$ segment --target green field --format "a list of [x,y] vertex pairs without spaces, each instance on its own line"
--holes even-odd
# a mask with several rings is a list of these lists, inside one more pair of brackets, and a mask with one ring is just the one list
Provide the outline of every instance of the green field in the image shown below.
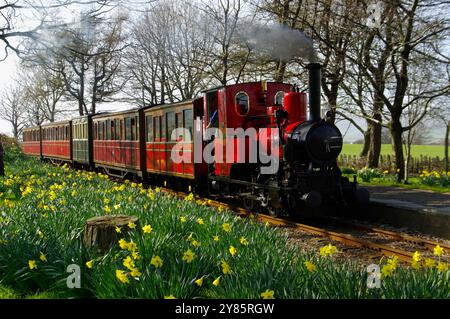
[[[412,145],[412,157],[420,157],[420,155],[427,156],[444,158],[444,145]],[[362,148],[362,144],[344,144],[341,154],[352,155],[359,155]],[[394,153],[390,144],[382,144],[381,154],[386,155],[390,154],[393,155]]]

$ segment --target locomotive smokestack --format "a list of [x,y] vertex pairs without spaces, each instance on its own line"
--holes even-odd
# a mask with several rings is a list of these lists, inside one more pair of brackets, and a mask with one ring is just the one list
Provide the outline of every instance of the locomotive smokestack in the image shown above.
[[311,121],[319,121],[321,118],[321,104],[320,100],[321,96],[321,67],[320,63],[311,63],[307,65],[309,72],[309,96],[310,118]]

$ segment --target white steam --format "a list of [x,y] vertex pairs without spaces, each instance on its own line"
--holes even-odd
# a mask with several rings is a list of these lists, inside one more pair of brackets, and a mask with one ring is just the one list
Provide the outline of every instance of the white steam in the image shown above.
[[302,32],[291,28],[283,24],[275,23],[276,24],[264,25],[259,25],[255,24],[249,25],[241,25],[240,31],[238,31],[241,38],[254,50],[275,59],[279,59],[283,61],[288,61],[295,57],[300,57],[310,62],[316,62],[316,54],[313,45],[312,39],[307,36]]

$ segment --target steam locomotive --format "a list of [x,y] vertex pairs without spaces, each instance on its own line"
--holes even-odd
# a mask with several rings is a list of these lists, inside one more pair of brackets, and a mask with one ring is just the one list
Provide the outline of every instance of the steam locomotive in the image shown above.
[[[58,122],[24,129],[23,146],[24,153],[57,163],[66,162],[72,165],[105,172],[110,175],[123,178],[131,176],[153,185],[162,185],[184,190],[192,189],[200,194],[208,196],[225,196],[239,198],[247,210],[261,210],[275,216],[291,214],[304,207],[315,208],[328,204],[368,203],[369,197],[368,191],[342,175],[337,163],[337,158],[342,149],[343,139],[338,127],[320,115],[320,64],[312,63],[308,65],[309,75],[309,97],[288,84],[271,82],[256,82],[217,87],[203,92],[203,96],[193,100],[177,103],[143,107],[114,113],[93,114],[62,122]],[[307,115],[307,98],[309,102],[309,119]]]

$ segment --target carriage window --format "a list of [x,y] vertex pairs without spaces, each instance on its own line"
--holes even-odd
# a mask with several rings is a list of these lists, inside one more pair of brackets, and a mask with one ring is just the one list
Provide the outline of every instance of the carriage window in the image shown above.
[[275,105],[282,106],[284,105],[284,97],[285,93],[282,91],[280,91],[275,94],[275,100],[274,98]]
[[149,142],[153,141],[153,120],[152,116],[146,116],[146,136],[147,142]]
[[131,122],[131,140],[136,140],[136,123],[135,118],[130,118]]
[[135,140],[139,140],[140,139],[139,128],[139,121],[138,116],[135,116]]
[[154,118],[154,123],[155,137],[155,141],[159,141],[160,137],[160,118],[159,116]]
[[132,132],[131,134],[132,127],[131,118],[126,118],[125,121],[125,140],[131,140],[132,138]]
[[173,112],[168,112],[167,115],[167,136],[166,134],[167,141],[172,140],[171,137],[176,125],[175,120],[175,113]]
[[111,140],[116,140],[115,131],[115,121],[113,120],[112,119],[110,123],[111,129],[110,127],[111,136]]
[[190,110],[185,110],[183,111],[184,115],[184,128],[188,129],[191,135],[191,141],[193,138],[193,114],[192,110],[188,109]]
[[236,111],[238,114],[242,116],[247,115],[247,114],[249,110],[249,96],[244,92],[239,92],[236,96]]
[[66,126],[65,132],[66,136],[65,139],[68,140],[69,140],[69,126]]
[[111,138],[111,120],[107,119],[109,120],[106,120],[106,135],[105,140],[110,140]]
[[120,140],[121,139],[120,128],[120,121],[121,120],[117,119],[115,121],[115,138],[116,140]]
[[104,129],[103,131],[104,122],[102,121],[100,122],[99,123],[99,140],[103,140],[104,136]]
[[163,140],[165,138],[166,134],[166,117],[165,115],[161,117],[161,140]]

